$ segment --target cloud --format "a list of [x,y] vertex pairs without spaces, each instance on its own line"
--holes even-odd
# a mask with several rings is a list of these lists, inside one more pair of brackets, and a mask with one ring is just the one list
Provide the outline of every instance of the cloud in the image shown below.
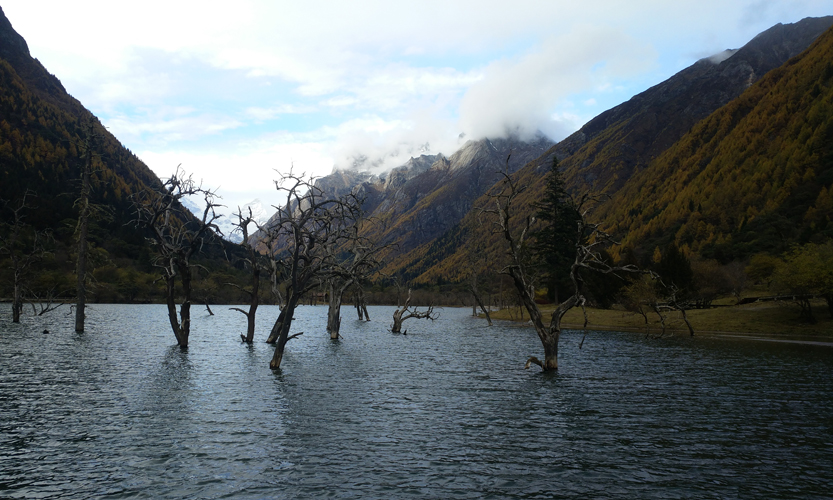
[[318,107],[307,105],[300,105],[287,103],[265,108],[263,107],[252,106],[245,109],[244,112],[246,116],[257,121],[265,121],[273,119],[282,115],[291,114],[302,114],[316,112]]
[[515,0],[510,7],[498,0],[425,0],[416,4],[383,0],[276,2],[268,0],[240,0],[236,2],[147,0],[138,4],[100,0],[57,1],[3,0],[3,10],[40,60],[128,146],[165,174],[180,162],[229,193],[270,188],[274,168],[287,169],[291,165],[317,175],[361,161],[378,170],[396,166],[423,152],[451,154],[459,147],[461,131],[469,138],[502,135],[508,131],[527,135],[539,129],[558,140],[598,113],[667,78],[698,59],[741,44],[776,22],[793,22],[807,15],[829,14],[830,0],[739,1],[711,0],[669,2],[660,0],[607,1]]
[[243,123],[231,117],[197,112],[191,108],[184,107],[144,110],[144,113],[131,115],[119,114],[110,117],[103,122],[109,130],[123,141],[136,142],[146,142],[157,147],[164,147],[169,144],[184,141],[195,141],[207,136],[218,135],[225,131],[241,127]]
[[553,134],[562,128],[563,122],[552,118],[552,112],[557,104],[571,94],[595,86],[603,86],[611,79],[624,78],[644,70],[652,64],[657,54],[651,47],[616,29],[599,26],[582,26],[565,35],[550,38],[537,50],[517,59],[496,61],[487,68],[483,79],[469,88],[460,105],[460,124],[463,131],[472,138],[501,136],[510,131],[527,137],[539,130]]
[[169,151],[147,150],[139,152],[138,156],[160,177],[168,177],[180,163],[185,171],[191,174],[206,187],[215,189],[222,198],[221,203],[229,208],[218,211],[226,214],[258,197],[266,204],[276,203],[274,181],[280,176],[276,171],[287,172],[294,166],[294,172],[320,176],[328,172],[334,160],[328,156],[321,143],[305,142],[292,138],[284,142],[277,140],[242,142],[221,151],[183,150]]

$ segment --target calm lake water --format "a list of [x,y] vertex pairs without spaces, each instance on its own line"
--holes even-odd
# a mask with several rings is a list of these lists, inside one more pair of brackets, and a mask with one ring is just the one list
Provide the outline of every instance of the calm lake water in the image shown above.
[[[729,339],[677,337],[652,340],[633,333],[590,333],[580,351],[580,332],[564,334],[558,375],[521,369],[528,355],[542,355],[534,330],[503,323],[490,328],[463,309],[443,309],[439,321],[408,320],[406,336],[387,333],[393,307],[372,307],[370,323],[356,321],[353,310],[345,307],[341,341],[328,340],[325,307],[300,307],[292,330],[306,333],[288,344],[280,374],[267,369],[273,348],[261,342],[249,347],[238,340],[246,325],[243,315],[214,305],[215,317],[195,310],[191,346],[185,353],[176,346],[162,306],[91,305],[86,334],[75,334],[68,308],[14,326],[6,303],[0,317],[0,498],[701,498],[830,498],[833,493],[833,348]],[[260,308],[261,341],[279,312],[273,307]]]

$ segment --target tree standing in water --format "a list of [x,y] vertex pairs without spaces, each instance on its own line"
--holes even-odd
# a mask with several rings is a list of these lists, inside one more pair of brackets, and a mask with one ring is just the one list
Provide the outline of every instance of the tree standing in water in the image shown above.
[[230,283],[228,284],[236,287],[249,296],[249,309],[245,310],[235,307],[230,309],[243,313],[247,320],[247,334],[241,336],[242,341],[248,344],[253,344],[256,321],[256,313],[259,306],[259,294],[261,277],[264,270],[263,257],[249,241],[249,232],[248,228],[250,224],[256,224],[250,207],[248,211],[248,215],[244,216],[240,207],[234,216],[237,220],[233,224],[242,234],[242,240],[240,244],[246,253],[243,260],[250,271],[250,284],[247,289]]
[[420,311],[416,308],[412,309],[410,308],[411,296],[411,291],[409,288],[407,298],[403,306],[397,308],[393,315],[393,323],[391,327],[391,333],[405,333],[408,331],[402,332],[402,326],[405,320],[412,318],[419,319],[426,319],[435,320],[438,318],[438,314],[434,312],[433,305],[428,307],[426,311]]
[[75,332],[83,332],[85,327],[86,295],[87,263],[88,259],[88,230],[90,214],[91,175],[92,165],[92,154],[94,135],[92,118],[90,118],[87,127],[84,149],[84,158],[81,176],[81,192],[77,203],[79,207],[79,218],[77,228],[77,240],[78,238],[76,269],[76,296]]
[[586,301],[583,288],[582,272],[589,271],[614,275],[620,272],[639,272],[633,265],[612,266],[601,257],[600,250],[614,241],[596,224],[588,221],[592,206],[597,200],[587,194],[577,201],[568,200],[578,217],[575,223],[569,240],[575,249],[574,257],[569,269],[569,276],[574,290],[572,294],[559,303],[552,314],[549,324],[546,324],[535,300],[534,285],[530,270],[527,238],[530,232],[532,222],[531,217],[520,223],[515,222],[514,211],[518,196],[526,189],[522,186],[518,186],[509,174],[504,171],[498,192],[490,195],[491,203],[481,209],[481,215],[489,218],[495,231],[500,234],[506,242],[508,262],[501,272],[509,275],[523,305],[527,311],[544,349],[544,361],[532,356],[526,362],[526,369],[532,364],[538,364],[545,372],[558,370],[558,349],[561,331],[561,321],[566,312],[574,307],[584,307]]
[[267,341],[276,345],[270,368],[277,371],[280,367],[286,343],[304,332],[289,335],[294,312],[303,297],[331,275],[330,249],[349,240],[353,232],[351,228],[359,216],[360,209],[358,201],[354,196],[339,198],[328,197],[311,180],[289,173],[276,182],[276,187],[285,199],[285,203],[279,207],[265,229],[272,246],[269,250],[277,269],[276,274],[283,276],[286,293],[284,305]]
[[45,242],[49,238],[49,234],[43,231],[38,231],[25,222],[26,212],[32,208],[29,204],[28,199],[35,196],[31,191],[25,191],[19,202],[12,206],[5,204],[8,213],[0,220],[0,256],[5,255],[8,259],[8,266],[12,275],[13,294],[12,299],[12,323],[19,323],[23,304],[23,297],[25,285],[35,264],[40,261],[46,252]]
[[[179,346],[183,348],[188,348],[190,330],[190,315],[192,284],[192,271],[196,266],[192,260],[220,231],[215,222],[220,216],[214,211],[219,206],[215,201],[216,195],[213,191],[203,188],[194,182],[191,176],[185,177],[184,171],[178,167],[176,171],[164,184],[161,192],[149,190],[140,193],[134,197],[137,225],[149,230],[152,235],[150,240],[157,253],[154,264],[162,271],[162,276],[166,284],[166,299],[169,321]],[[182,200],[189,196],[203,196],[205,208],[200,218],[196,218],[183,207]],[[178,315],[176,308],[176,281],[178,276],[181,287],[182,301]]]
[[328,274],[326,281],[328,288],[328,317],[327,330],[330,334],[330,338],[334,340],[339,338],[341,320],[340,311],[344,295],[350,287],[357,289],[357,307],[361,320],[363,314],[369,322],[366,306],[362,303],[363,295],[360,283],[369,276],[381,264],[377,256],[384,247],[377,245],[373,239],[363,236],[363,225],[369,221],[363,218],[359,212],[360,218],[349,222],[343,238],[335,244],[328,245],[327,251],[329,255]]

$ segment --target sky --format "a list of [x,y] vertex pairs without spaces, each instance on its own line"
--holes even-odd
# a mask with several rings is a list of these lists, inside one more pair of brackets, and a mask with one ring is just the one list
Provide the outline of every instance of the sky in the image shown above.
[[257,198],[266,204],[277,203],[274,181],[282,171],[322,176],[337,168],[359,167],[381,172],[422,153],[450,155],[467,140],[516,134],[527,137],[539,131],[558,142],[595,116],[662,81],[704,57],[742,46],[757,34],[778,23],[792,23],[809,16],[833,15],[833,0],[686,0],[574,1],[550,0],[290,1],[245,0],[225,1],[0,0],[3,12],[28,43],[30,52],[130,150],[162,178],[166,178],[179,166],[219,194],[232,210]]

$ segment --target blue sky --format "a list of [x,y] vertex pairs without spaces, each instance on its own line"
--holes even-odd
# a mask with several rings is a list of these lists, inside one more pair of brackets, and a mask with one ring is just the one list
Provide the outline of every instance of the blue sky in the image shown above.
[[421,152],[452,154],[464,140],[499,136],[511,129],[526,134],[539,130],[559,141],[599,113],[660,82],[703,57],[740,46],[774,24],[833,14],[833,0],[563,1],[315,1],[141,1],[79,0],[73,1],[3,0],[0,5],[16,30],[27,40],[31,52],[132,151],[163,178],[180,164],[208,187],[218,188],[227,206],[236,207],[257,198],[273,202],[275,170],[327,175],[335,166],[348,167],[362,154],[381,169],[396,166]]

